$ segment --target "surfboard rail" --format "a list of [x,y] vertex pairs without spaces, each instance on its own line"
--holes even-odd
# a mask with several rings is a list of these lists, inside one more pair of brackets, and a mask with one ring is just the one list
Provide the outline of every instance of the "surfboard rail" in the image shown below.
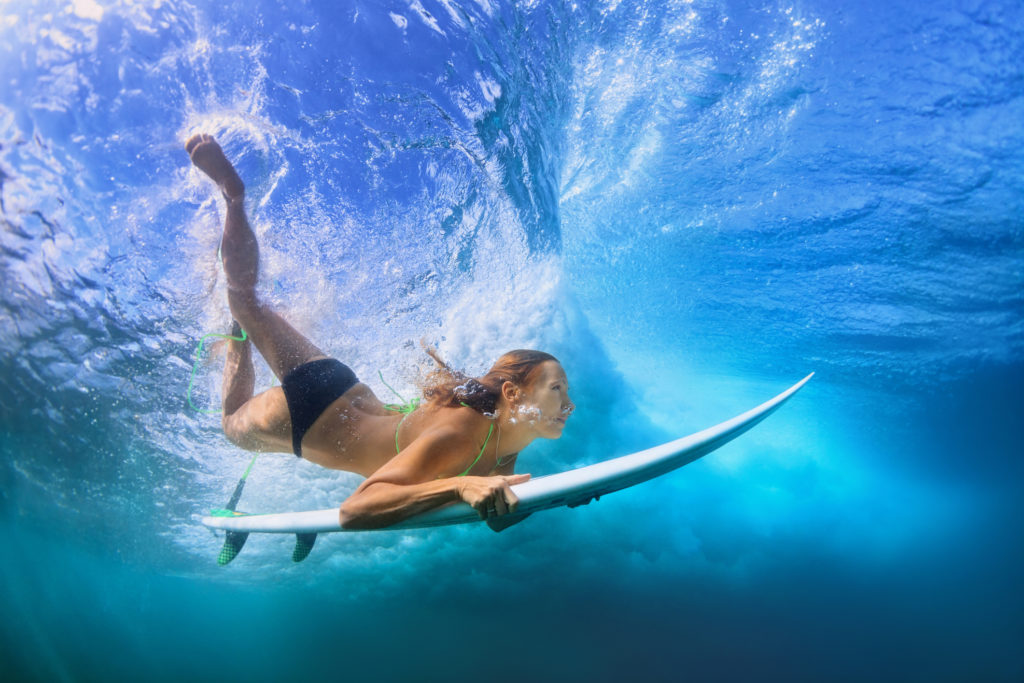
[[[812,372],[782,393],[754,408],[714,426],[652,448],[563,472],[539,477],[511,487],[520,501],[516,514],[502,516],[498,525],[504,527],[529,514],[563,505],[576,506],[612,492],[624,489],[660,476],[696,460],[728,443],[755,426],[774,412],[814,376]],[[202,517],[202,523],[207,527],[233,532],[311,534],[355,531],[340,527],[339,508],[294,512]],[[425,528],[482,521],[475,510],[466,503],[458,503],[423,513],[377,531]]]

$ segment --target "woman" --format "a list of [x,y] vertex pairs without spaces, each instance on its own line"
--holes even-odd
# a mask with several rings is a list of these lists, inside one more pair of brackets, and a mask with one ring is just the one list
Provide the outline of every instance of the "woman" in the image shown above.
[[[514,512],[519,501],[509,486],[528,481],[530,474],[513,474],[517,454],[537,437],[558,439],[574,406],[569,397],[566,375],[556,358],[543,352],[519,350],[504,354],[485,376],[473,379],[458,373],[429,351],[439,367],[428,381],[422,405],[399,412],[386,406],[344,364],[330,358],[256,297],[260,251],[243,209],[245,186],[218,144],[210,135],[198,134],[185,143],[192,162],[218,185],[226,201],[226,217],[221,246],[230,310],[235,320],[232,336],[248,335],[245,341],[230,341],[223,383],[223,428],[229,440],[243,449],[266,452],[292,452],[322,466],[354,472],[368,477],[340,507],[341,526],[350,529],[385,527],[416,514],[457,501],[469,503],[484,520]],[[250,339],[282,384],[255,396]]]

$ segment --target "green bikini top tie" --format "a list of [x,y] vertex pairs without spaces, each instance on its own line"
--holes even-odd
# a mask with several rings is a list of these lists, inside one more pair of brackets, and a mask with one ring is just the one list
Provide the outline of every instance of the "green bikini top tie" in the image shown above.
[[[379,376],[382,382],[388,388],[404,402],[400,404],[385,404],[385,409],[396,412],[401,412],[403,416],[396,428],[395,438],[396,454],[400,452],[398,433],[402,425],[407,417],[418,408],[421,402],[421,398],[414,398],[407,401],[393,388],[384,381],[382,373],[379,371]],[[457,476],[466,476],[469,472],[477,463],[484,453],[494,430],[494,424],[492,421],[489,425],[488,434],[482,447],[475,460],[466,469],[466,470]],[[459,402],[463,407],[470,407],[465,402]]]

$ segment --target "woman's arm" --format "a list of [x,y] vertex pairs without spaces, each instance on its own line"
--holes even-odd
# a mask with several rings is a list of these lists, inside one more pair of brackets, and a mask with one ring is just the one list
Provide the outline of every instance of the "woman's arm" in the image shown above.
[[529,475],[481,477],[451,477],[450,472],[458,472],[467,456],[474,451],[473,440],[466,437],[465,433],[451,430],[439,430],[422,435],[363,483],[341,506],[339,513],[341,527],[348,529],[383,528],[417,514],[455,502],[464,501],[476,509],[481,519],[515,512],[518,500],[509,486],[529,480]]
[[361,487],[340,506],[340,524],[345,529],[368,529],[385,527],[412,516],[460,500],[456,486],[451,478],[412,485],[402,485],[379,481],[365,488]]
[[340,512],[341,527],[348,529],[364,529],[383,528],[423,512],[455,502],[464,501],[477,510],[481,520],[514,513],[519,501],[509,486],[524,482],[531,478],[529,474],[507,476],[450,478],[413,485],[402,485],[383,482],[376,482],[362,491],[354,494],[341,505]]

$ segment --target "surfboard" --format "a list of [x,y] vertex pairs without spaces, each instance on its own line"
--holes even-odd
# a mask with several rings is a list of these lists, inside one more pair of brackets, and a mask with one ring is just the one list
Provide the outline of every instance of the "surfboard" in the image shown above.
[[[511,487],[520,501],[517,512],[487,521],[497,530],[507,527],[529,514],[561,506],[575,507],[610,493],[634,486],[682,467],[725,445],[769,416],[811,379],[812,373],[775,397],[729,420],[682,438],[648,449],[559,473],[535,478]],[[317,533],[354,531],[340,527],[339,508],[321,510],[260,514],[230,512],[229,516],[206,516],[201,519],[205,526],[238,534],[259,533],[289,533],[297,535],[297,544],[293,559],[299,561],[307,556]],[[420,514],[378,531],[426,528],[482,521],[475,510],[466,503],[458,503]]]

